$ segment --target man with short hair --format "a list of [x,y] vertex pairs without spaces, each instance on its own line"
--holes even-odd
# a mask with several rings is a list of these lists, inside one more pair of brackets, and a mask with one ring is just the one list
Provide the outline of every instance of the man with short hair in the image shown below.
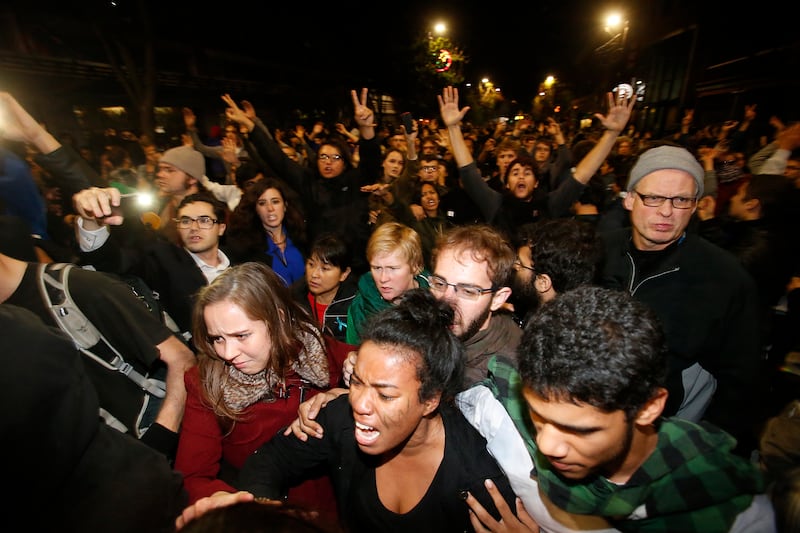
[[202,154],[190,146],[181,146],[166,150],[159,161],[156,183],[160,196],[164,199],[159,212],[161,223],[159,228],[160,233],[174,242],[179,243],[179,237],[175,225],[169,223],[177,216],[177,208],[183,198],[202,191],[199,181],[205,174],[205,161]]
[[227,210],[224,204],[206,193],[185,196],[178,205],[175,218],[167,222],[178,233],[180,245],[158,238],[140,247],[123,246],[108,227],[122,225],[126,217],[114,213],[111,208],[120,203],[119,192],[114,188],[100,189],[91,188],[76,194],[73,199],[79,218],[77,224],[82,264],[93,265],[97,270],[138,276],[152,289],[158,293],[163,307],[176,325],[176,329],[186,340],[190,338],[194,295],[198,289],[209,283],[232,264],[220,245],[220,240],[226,229]]
[[523,321],[541,305],[551,300],[561,293],[584,284],[594,284],[598,282],[603,251],[593,225],[576,219],[564,218],[556,218],[542,220],[522,226],[518,233],[517,252],[512,283],[512,301],[515,315]]
[[670,391],[664,412],[694,421],[707,420],[733,434],[739,442],[739,452],[748,455],[756,444],[754,428],[757,423],[751,394],[758,394],[760,361],[756,289],[753,279],[730,253],[686,230],[704,190],[704,172],[694,155],[682,147],[666,144],[643,151],[631,170],[623,205],[630,213],[631,226],[603,234],[605,249],[604,285],[624,290],[652,308],[663,323],[670,352],[670,373],[666,388]]
[[758,466],[730,452],[736,442],[717,427],[662,416],[666,402],[667,350],[659,320],[648,307],[621,291],[586,285],[567,292],[545,305],[527,324],[518,349],[523,394],[536,432],[533,474],[541,490],[561,509],[579,515],[601,515],[622,531],[692,531],[775,532],[774,513]]

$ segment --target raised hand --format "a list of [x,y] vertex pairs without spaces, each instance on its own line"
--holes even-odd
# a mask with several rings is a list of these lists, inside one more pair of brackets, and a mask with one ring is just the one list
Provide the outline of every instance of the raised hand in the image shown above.
[[196,125],[196,116],[190,108],[184,107],[182,110],[184,121],[185,127],[189,130],[195,129]]
[[247,100],[243,100],[241,103],[242,105],[242,109],[247,116],[249,118],[255,122],[256,114],[254,107],[251,102]]
[[351,95],[354,107],[354,118],[359,127],[371,128],[375,126],[374,121],[374,115],[372,110],[367,105],[368,88],[362,88],[360,98],[355,90],[351,90]]
[[458,109],[458,90],[450,86],[443,89],[442,95],[437,95],[440,109],[440,113],[444,125],[448,127],[460,124],[466,114],[470,109],[469,105],[460,110]]
[[255,125],[252,119],[250,119],[245,111],[239,107],[229,94],[225,94],[221,97],[228,107],[226,110],[226,117],[232,121],[245,126],[251,132]]
[[614,131],[619,133],[624,131],[626,125],[630,118],[631,113],[635,103],[635,98],[624,95],[617,97],[611,92],[607,92],[607,98],[609,109],[608,114],[604,115],[597,113],[594,115],[607,130]]
[[18,102],[9,92],[0,92],[0,108],[3,112],[4,123],[0,131],[0,137],[19,142],[32,143],[37,135],[44,131],[43,126],[36,121]]

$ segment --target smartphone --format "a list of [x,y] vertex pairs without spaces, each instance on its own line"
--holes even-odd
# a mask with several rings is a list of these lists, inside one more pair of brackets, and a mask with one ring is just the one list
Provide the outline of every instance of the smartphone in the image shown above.
[[407,134],[413,133],[414,129],[414,120],[412,114],[409,112],[403,112],[400,116],[403,125]]

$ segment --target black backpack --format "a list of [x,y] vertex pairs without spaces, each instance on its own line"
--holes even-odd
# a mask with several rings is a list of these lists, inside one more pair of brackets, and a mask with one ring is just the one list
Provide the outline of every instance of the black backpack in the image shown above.
[[[98,366],[87,364],[87,369],[94,379],[100,399],[100,414],[107,424],[123,432],[127,432],[139,438],[142,433],[141,428],[142,420],[151,403],[159,401],[165,397],[166,385],[164,380],[136,370],[98,330],[77,306],[69,291],[69,272],[75,265],[68,263],[46,263],[39,266],[37,278],[43,301],[61,330],[70,336],[79,350]],[[133,292],[152,312],[160,314],[160,307],[151,290],[143,282],[138,285],[128,283]],[[120,386],[116,379],[108,379],[108,374],[126,376],[128,383]]]

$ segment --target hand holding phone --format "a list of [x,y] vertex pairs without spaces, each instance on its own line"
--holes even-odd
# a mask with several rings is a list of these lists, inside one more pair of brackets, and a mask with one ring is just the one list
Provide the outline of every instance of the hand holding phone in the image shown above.
[[405,129],[406,134],[411,134],[414,130],[414,120],[412,114],[409,112],[405,112],[400,115],[403,125]]

